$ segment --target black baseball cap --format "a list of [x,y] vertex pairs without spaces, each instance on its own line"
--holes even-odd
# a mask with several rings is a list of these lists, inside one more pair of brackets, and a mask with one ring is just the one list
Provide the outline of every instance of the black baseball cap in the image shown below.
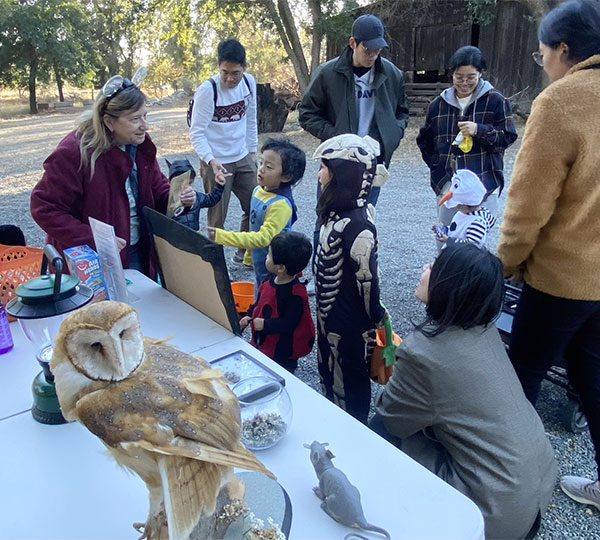
[[369,49],[377,49],[389,46],[388,45],[384,38],[384,28],[380,18],[370,14],[365,14],[358,17],[353,24],[351,34],[354,39],[358,42],[364,42],[364,46]]

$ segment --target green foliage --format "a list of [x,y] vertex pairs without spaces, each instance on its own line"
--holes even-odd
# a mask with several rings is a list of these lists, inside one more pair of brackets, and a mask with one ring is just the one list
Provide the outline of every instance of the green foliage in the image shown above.
[[217,42],[230,37],[236,37],[243,43],[247,51],[248,69],[260,82],[269,82],[277,86],[288,85],[294,78],[293,71],[283,50],[273,24],[262,5],[254,3],[249,4],[212,0],[202,0],[194,3],[189,0],[154,0],[150,7],[153,11],[151,28],[149,32],[148,47],[152,54],[149,65],[149,71],[145,85],[155,89],[168,83],[175,88],[194,87],[217,71]]
[[484,26],[490,23],[494,20],[495,16],[497,0],[466,0],[466,10],[472,21],[481,26]]
[[[236,36],[247,48],[248,68],[259,81],[289,88],[297,84],[294,69],[281,40],[280,30],[267,6],[269,0],[0,0],[0,84],[21,88],[30,84],[67,81],[78,86],[100,86],[113,74],[131,75],[143,60],[150,70],[144,86],[157,91],[166,84],[176,88],[196,85],[216,72],[216,48],[219,40]],[[270,7],[288,5],[295,18],[295,28],[306,57],[313,39],[319,41],[323,37],[346,40],[352,21],[350,10],[357,5],[355,0],[273,0]]]
[[79,0],[85,4],[91,20],[91,30],[89,39],[101,58],[101,67],[96,73],[96,84],[100,85],[112,75],[119,73],[125,76],[132,76],[138,66],[139,61],[138,56],[140,47],[144,42],[146,30],[151,23],[152,10],[149,10],[148,0]]
[[321,4],[321,8],[323,15],[317,24],[323,35],[326,35],[329,39],[346,41],[351,33],[351,29],[354,18],[351,11],[358,7],[358,3],[354,0],[346,0],[340,7],[340,3],[334,0],[324,0]]
[[[16,87],[27,83],[35,98],[35,86],[37,82],[48,82],[53,75],[77,84],[86,84],[90,80],[98,61],[98,57],[88,41],[89,21],[80,1],[76,0],[0,0],[0,78],[6,85]],[[31,100],[31,110],[35,113],[35,99]]]

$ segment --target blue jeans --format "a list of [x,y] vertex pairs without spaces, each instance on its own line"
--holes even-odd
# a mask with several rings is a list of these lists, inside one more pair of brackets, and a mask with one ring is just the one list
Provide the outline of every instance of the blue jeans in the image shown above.
[[128,268],[140,271],[140,272],[144,273],[144,265],[142,259],[141,251],[139,248],[139,243],[130,246],[129,251],[129,264]]

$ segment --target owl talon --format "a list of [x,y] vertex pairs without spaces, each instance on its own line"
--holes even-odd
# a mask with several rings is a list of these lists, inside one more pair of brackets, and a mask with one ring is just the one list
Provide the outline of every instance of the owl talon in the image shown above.
[[146,527],[146,523],[140,522],[135,522],[134,524],[133,522],[133,527],[137,532],[142,534],[143,535],[138,538],[138,540],[143,540],[147,538]]

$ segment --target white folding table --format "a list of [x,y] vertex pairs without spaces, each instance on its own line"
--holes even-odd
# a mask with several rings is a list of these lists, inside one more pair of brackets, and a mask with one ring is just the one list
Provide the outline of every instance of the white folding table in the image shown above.
[[[187,352],[212,360],[242,349],[283,377],[294,407],[294,416],[288,434],[275,447],[255,453],[273,473],[292,499],[291,540],[341,539],[351,530],[335,522],[320,509],[320,502],[311,490],[317,480],[304,444],[316,440],[327,442],[335,455],[334,464],[344,471],[361,492],[363,508],[368,521],[388,530],[393,539],[447,539],[478,540],[484,537],[483,518],[475,504],[252,347],[248,343],[212,321],[137,272],[127,270],[126,274],[131,280],[132,304],[138,311],[144,334],[154,337],[173,335],[172,343]],[[0,356],[0,379],[5,384],[0,396],[0,539],[132,539],[139,536],[130,524],[146,519],[148,503],[145,485],[136,477],[119,468],[99,440],[79,424],[48,426],[37,423],[26,410],[31,402],[30,383],[39,369],[24,339],[18,337],[19,327],[12,323],[16,346],[10,354]]]

